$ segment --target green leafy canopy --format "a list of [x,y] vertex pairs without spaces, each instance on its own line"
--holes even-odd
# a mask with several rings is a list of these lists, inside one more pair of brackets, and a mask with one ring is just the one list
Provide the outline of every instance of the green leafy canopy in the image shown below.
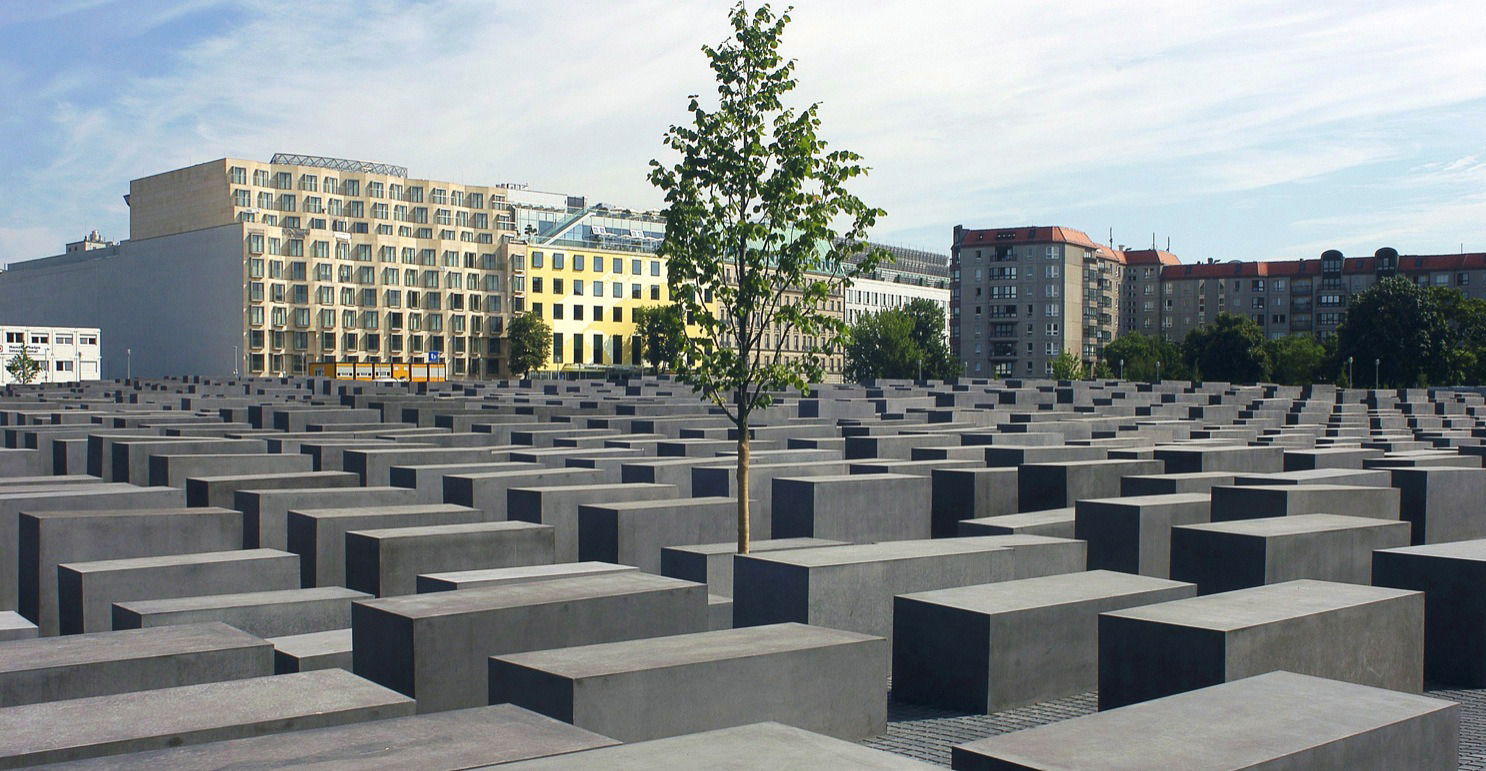
[[[658,251],[667,260],[671,297],[695,323],[699,334],[688,339],[680,376],[700,389],[740,427],[746,426],[748,413],[771,403],[771,392],[793,387],[803,391],[822,378],[824,357],[838,353],[844,326],[839,313],[841,291],[851,279],[873,268],[883,255],[865,246],[865,233],[885,212],[866,205],[846,190],[846,182],[867,173],[857,153],[830,149],[819,135],[818,103],[798,110],[784,102],[795,86],[795,63],[779,54],[782,33],[790,18],[787,12],[776,17],[767,4],[751,12],[741,2],[731,10],[732,35],[719,45],[702,47],[716,76],[717,107],[706,107],[696,95],[689,98],[690,126],[671,126],[663,143],[680,157],[673,164],[651,161],[650,181],[665,193],[666,235]],[[784,356],[784,340],[796,334],[811,342],[800,355]],[[860,253],[864,258],[848,262],[845,257]]]

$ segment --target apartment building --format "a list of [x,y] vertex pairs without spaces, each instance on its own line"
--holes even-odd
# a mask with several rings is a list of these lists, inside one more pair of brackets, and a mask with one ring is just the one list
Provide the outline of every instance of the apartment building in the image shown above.
[[[1350,298],[1385,278],[1401,274],[1422,287],[1454,287],[1473,297],[1486,298],[1486,253],[1402,256],[1393,248],[1381,248],[1371,257],[1349,257],[1330,249],[1316,259],[1182,263],[1176,255],[1158,249],[1130,250],[1095,244],[1081,231],[1059,227],[968,230],[957,226],[951,260],[951,343],[965,364],[967,374],[1038,375],[1050,372],[1050,360],[1060,351],[1082,352],[1084,361],[1097,362],[1105,342],[1129,330],[1176,341],[1225,312],[1249,316],[1273,339],[1293,334],[1330,335],[1339,327]],[[1077,261],[1082,260],[1085,281],[1076,286],[1065,279]],[[1113,306],[1118,314],[1102,313]]]
[[1118,305],[1126,269],[1122,253],[1093,241],[1084,232],[1064,227],[1029,227],[977,230],[956,226],[950,260],[950,346],[959,353],[969,376],[1040,376],[1050,373],[1052,360],[1065,351],[1092,360],[1122,329]]
[[410,176],[404,166],[280,153],[267,162],[225,158],[130,181],[130,239],[119,243],[87,238],[54,257],[14,264],[0,276],[0,307],[17,320],[34,324],[84,324],[104,329],[106,376],[123,376],[129,350],[135,375],[232,374],[275,376],[306,374],[309,362],[406,363],[425,361],[436,353],[452,380],[509,375],[505,336],[510,317],[531,309],[553,326],[553,347],[544,371],[636,367],[641,359],[633,338],[633,310],[668,301],[666,266],[654,253],[665,232],[660,214],[589,203],[583,196],[539,192],[517,184],[470,185]]
[[[64,383],[99,379],[100,367],[99,329],[92,328],[28,326],[0,323],[0,369],[0,387],[16,382],[4,366],[23,352],[38,363],[38,369],[33,383]],[[5,309],[0,307],[0,316],[5,315]]]

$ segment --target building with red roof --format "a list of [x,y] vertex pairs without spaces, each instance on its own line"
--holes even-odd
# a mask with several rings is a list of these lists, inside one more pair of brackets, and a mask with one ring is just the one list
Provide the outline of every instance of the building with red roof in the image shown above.
[[1110,339],[1131,330],[1179,341],[1192,329],[1210,323],[1221,311],[1245,315],[1257,321],[1271,339],[1301,333],[1322,337],[1336,332],[1350,297],[1387,277],[1401,275],[1423,286],[1450,286],[1476,297],[1486,297],[1486,253],[1405,256],[1387,247],[1368,257],[1348,257],[1333,249],[1316,258],[1267,261],[1209,260],[1186,264],[1171,252],[1153,248],[1134,250],[1097,243],[1082,231],[1062,226],[1036,226],[971,230],[956,225],[950,261],[951,283],[950,318],[951,348],[959,352],[969,376],[1043,376],[1051,372],[1051,362],[1064,350],[1097,362]]

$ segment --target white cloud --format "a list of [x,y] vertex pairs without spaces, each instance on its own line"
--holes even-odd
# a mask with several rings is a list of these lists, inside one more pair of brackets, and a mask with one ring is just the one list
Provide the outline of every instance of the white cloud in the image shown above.
[[[1029,218],[1098,230],[1096,223],[1063,221],[1069,211],[1114,213],[1308,181],[1339,207],[1381,205],[1326,185],[1336,175],[1398,160],[1458,178],[1470,169],[1447,167],[1463,153],[1424,145],[1407,127],[1441,109],[1463,110],[1479,124],[1486,102],[1486,16],[1471,2],[1302,5],[1283,2],[944,2],[804,0],[795,10],[784,51],[799,60],[800,98],[823,103],[824,137],[863,154],[874,171],[857,192],[890,212],[880,231],[888,238],[943,249],[951,225],[1023,224]],[[54,151],[0,181],[29,191],[15,211],[0,212],[0,227],[50,216],[69,234],[100,225],[123,234],[119,197],[131,178],[225,155],[265,158],[279,150],[398,162],[416,175],[477,182],[517,181],[639,207],[659,204],[644,175],[667,125],[684,119],[686,94],[711,95],[711,74],[698,48],[726,35],[725,3],[603,2],[290,3],[250,0],[234,7],[243,20],[222,34],[159,54],[171,60],[166,74],[129,79],[118,93],[82,99],[78,71],[63,67],[50,80],[55,99],[31,124],[59,134]],[[141,29],[168,24],[180,15],[138,14],[127,4],[97,8]],[[1464,205],[1455,201],[1409,202],[1426,211]],[[1298,223],[1292,241],[1306,239],[1320,220]],[[1201,243],[1200,233],[1174,233],[1179,243]],[[1337,207],[1333,227],[1344,227],[1346,210]],[[1152,223],[1115,223],[1138,233]],[[1481,224],[1469,231],[1486,242]]]

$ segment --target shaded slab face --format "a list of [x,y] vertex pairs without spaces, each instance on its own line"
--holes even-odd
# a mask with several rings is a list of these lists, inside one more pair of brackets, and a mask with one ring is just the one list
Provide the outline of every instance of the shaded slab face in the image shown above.
[[1419,694],[1423,687],[1423,595],[1419,592],[1309,580],[1301,580],[1101,614],[1099,628],[1099,708],[1110,709],[1279,669]]

